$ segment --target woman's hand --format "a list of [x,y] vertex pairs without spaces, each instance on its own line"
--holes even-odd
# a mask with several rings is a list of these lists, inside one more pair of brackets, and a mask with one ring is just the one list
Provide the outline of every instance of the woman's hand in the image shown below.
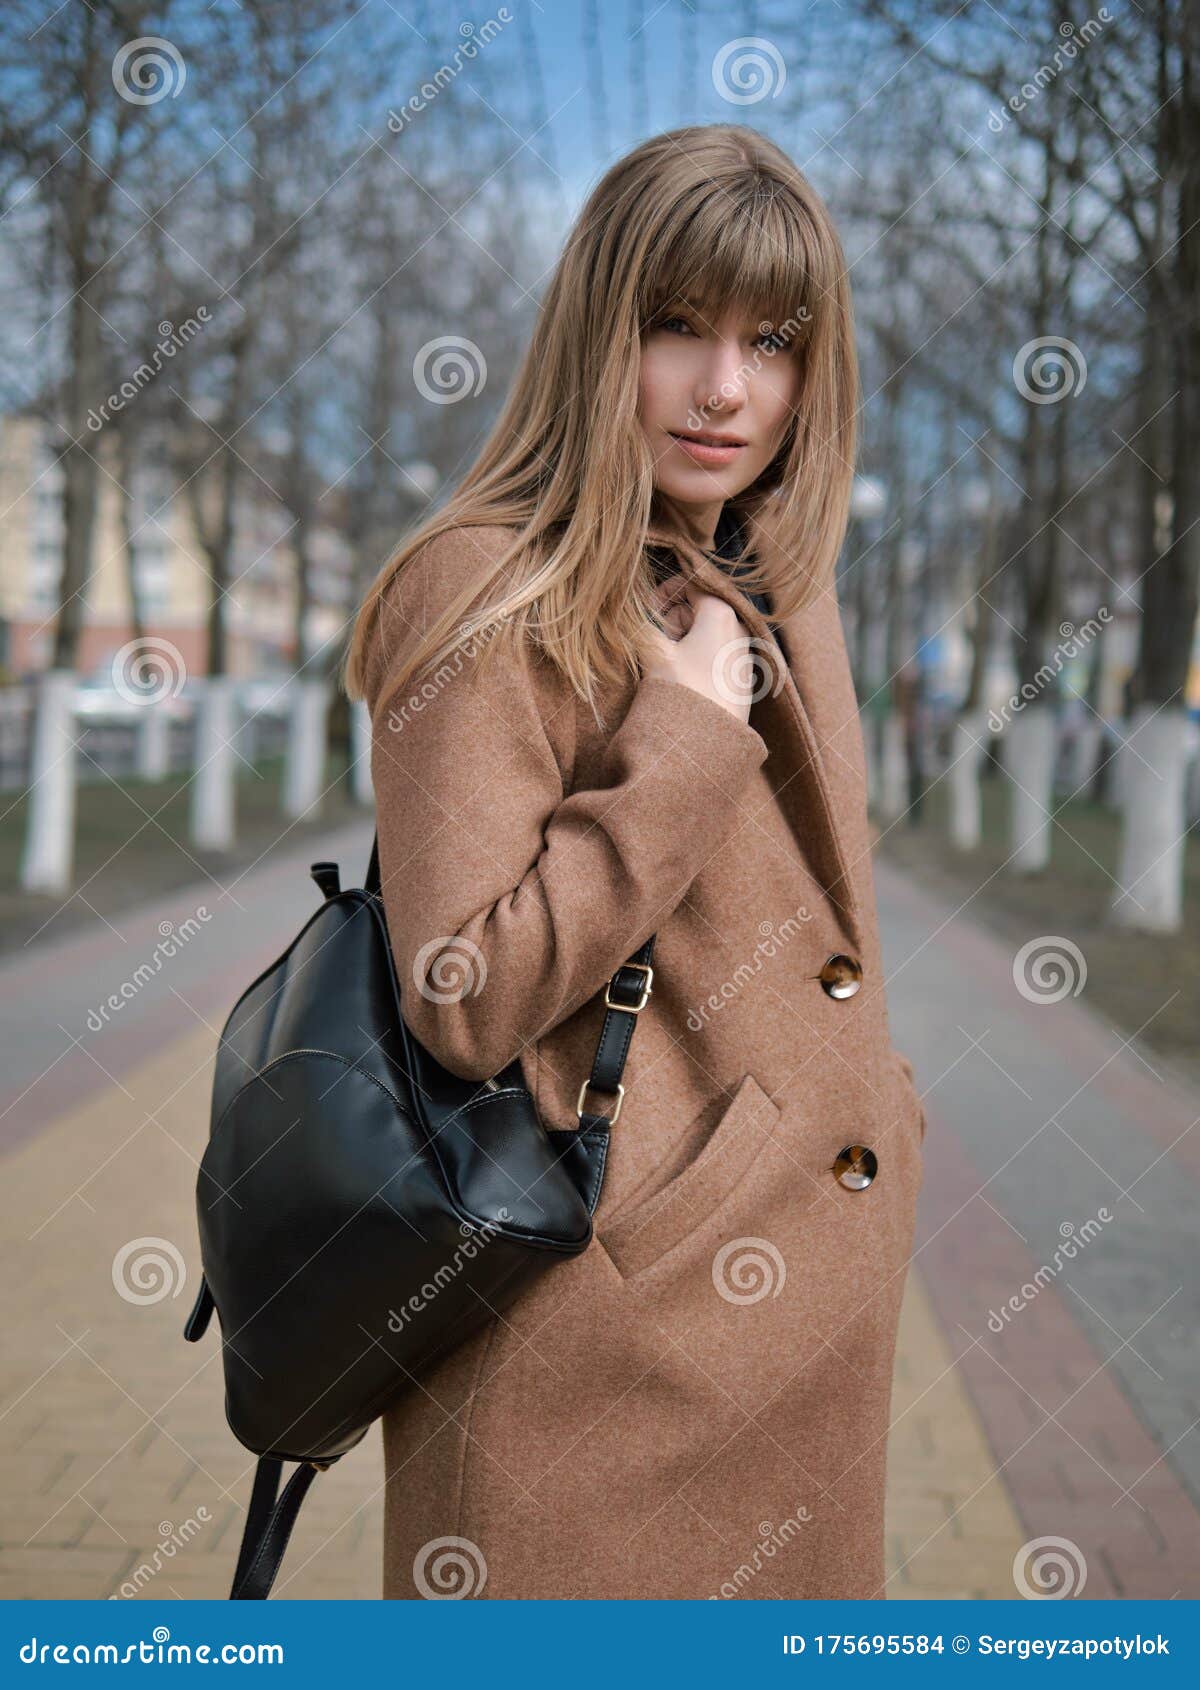
[[666,631],[652,630],[657,651],[646,660],[643,676],[683,683],[721,706],[743,722],[748,722],[753,693],[755,665],[747,660],[749,635],[733,607],[717,595],[710,594],[677,575],[658,586],[657,595]]

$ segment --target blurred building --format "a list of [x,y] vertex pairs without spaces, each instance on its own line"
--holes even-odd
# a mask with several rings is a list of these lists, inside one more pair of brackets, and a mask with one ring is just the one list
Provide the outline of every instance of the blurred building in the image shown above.
[[[77,668],[85,675],[106,671],[114,654],[132,638],[130,549],[125,542],[126,522],[133,535],[133,570],[145,633],[171,642],[180,651],[188,675],[204,675],[207,667],[207,622],[210,582],[186,498],[179,493],[165,459],[143,461],[128,492],[129,513],[110,442],[101,434],[91,446],[101,464],[92,566]],[[62,473],[42,420],[29,414],[0,417],[0,680],[24,680],[47,666],[52,652],[63,548]],[[230,673],[247,676],[285,672],[295,661],[296,558],[289,541],[292,519],[268,491],[273,478],[267,464],[262,479],[247,471],[239,492],[227,619]],[[312,607],[306,633],[310,651],[338,637],[351,607],[352,558],[339,530],[329,522],[317,524],[311,534]]]

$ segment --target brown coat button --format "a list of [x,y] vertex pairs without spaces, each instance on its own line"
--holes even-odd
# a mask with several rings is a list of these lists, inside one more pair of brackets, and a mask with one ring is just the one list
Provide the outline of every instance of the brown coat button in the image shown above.
[[833,1165],[833,1170],[839,1182],[849,1189],[860,1190],[869,1185],[875,1177],[878,1165],[876,1156],[870,1148],[860,1145],[848,1145],[840,1151]]
[[819,978],[826,993],[836,999],[845,999],[854,995],[860,988],[862,976],[862,966],[852,957],[842,954],[836,954],[829,957],[820,971]]

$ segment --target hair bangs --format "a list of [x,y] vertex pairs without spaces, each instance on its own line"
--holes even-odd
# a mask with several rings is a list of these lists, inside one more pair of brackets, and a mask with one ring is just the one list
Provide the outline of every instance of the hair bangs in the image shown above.
[[710,324],[732,305],[768,330],[785,333],[791,346],[805,340],[824,289],[824,278],[814,274],[812,245],[792,199],[759,180],[741,197],[709,183],[699,206],[672,206],[656,239],[649,245],[649,261],[641,279],[639,311],[643,328],[686,304]]

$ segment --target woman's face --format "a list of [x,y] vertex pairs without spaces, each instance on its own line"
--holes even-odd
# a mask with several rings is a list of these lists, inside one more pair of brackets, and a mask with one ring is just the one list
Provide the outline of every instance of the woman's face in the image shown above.
[[717,317],[683,304],[646,331],[642,341],[638,417],[654,459],[656,490],[701,544],[710,543],[723,503],[753,483],[777,452],[793,416],[801,379],[795,353],[782,347],[780,337],[737,308],[728,308]]

